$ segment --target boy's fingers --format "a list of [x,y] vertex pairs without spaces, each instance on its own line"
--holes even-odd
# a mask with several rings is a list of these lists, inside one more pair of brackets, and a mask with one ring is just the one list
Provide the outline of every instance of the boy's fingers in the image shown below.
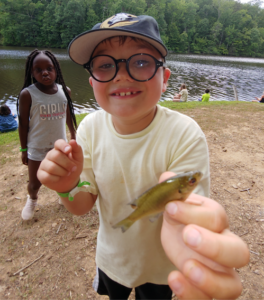
[[172,224],[176,221],[186,225],[192,223],[216,232],[222,232],[226,228],[228,228],[228,221],[227,216],[223,207],[215,201],[211,199],[195,194],[191,194],[188,199],[184,202],[176,201],[169,202],[166,206],[165,210],[166,212],[165,216],[168,222]]
[[72,162],[70,162],[67,164],[63,163],[63,159],[61,158],[57,160],[56,163],[47,159],[46,159],[44,167],[42,165],[41,169],[51,175],[62,177],[64,177],[66,176],[76,168],[75,165],[74,166]]
[[47,172],[40,169],[38,169],[37,176],[39,180],[42,184],[47,185],[52,182],[52,183],[56,183],[57,182],[61,179],[61,177],[54,175],[52,175],[48,173]]
[[72,151],[72,147],[64,140],[62,139],[60,139],[56,141],[54,145],[54,149],[61,151],[63,153],[68,154]]
[[232,267],[239,268],[243,266],[248,263],[249,259],[249,251],[247,246],[242,239],[237,236],[226,229],[221,234],[213,232],[201,227],[193,225],[189,225],[184,228],[183,233],[183,239],[186,245],[190,248],[194,250],[204,256],[224,266],[234,268]]
[[45,170],[45,171],[54,175],[59,175],[55,173],[54,172],[54,171],[60,168],[62,168],[66,170],[68,172],[73,172],[76,168],[76,164],[70,159],[69,159],[67,155],[58,150],[54,149],[47,153],[46,158],[42,161],[41,165],[41,169]]
[[169,171],[166,172],[162,173],[159,179],[159,183],[165,180],[167,180],[167,179],[176,175],[177,174]]
[[170,287],[174,293],[180,300],[189,299],[212,299],[196,287],[189,282],[181,273],[177,271],[174,271],[169,274],[168,279],[168,283]]
[[229,269],[228,273],[217,272],[210,269],[196,260],[188,260],[184,265],[183,271],[183,275],[195,286],[202,291],[207,295],[212,298],[223,299],[235,299],[241,294],[242,290],[242,285],[239,277],[233,269]]

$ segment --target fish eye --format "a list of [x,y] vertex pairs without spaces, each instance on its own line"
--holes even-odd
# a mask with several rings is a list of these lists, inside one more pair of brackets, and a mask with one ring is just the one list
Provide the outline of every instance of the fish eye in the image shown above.
[[193,179],[189,180],[189,184],[192,185],[196,182],[196,178],[191,178]]

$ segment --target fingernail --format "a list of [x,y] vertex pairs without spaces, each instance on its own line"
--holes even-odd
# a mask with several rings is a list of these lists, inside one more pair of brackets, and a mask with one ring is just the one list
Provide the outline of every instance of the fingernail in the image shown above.
[[190,228],[185,231],[183,238],[184,238],[184,242],[189,245],[193,247],[197,247],[201,242],[201,239],[202,241],[201,235],[199,231],[193,228]]
[[204,274],[202,270],[200,268],[193,264],[189,271],[187,276],[193,281],[193,282],[198,283],[202,282]]
[[181,294],[183,289],[182,284],[178,281],[176,280],[172,282],[171,285],[173,291],[177,296],[177,294]]
[[71,172],[75,172],[77,170],[77,166],[74,166],[71,171]]
[[176,204],[171,202],[167,204],[165,210],[166,208],[166,210],[170,215],[174,215],[177,211],[178,209]]
[[66,151],[70,150],[71,147],[70,146],[66,146],[64,150],[64,152],[68,152]]

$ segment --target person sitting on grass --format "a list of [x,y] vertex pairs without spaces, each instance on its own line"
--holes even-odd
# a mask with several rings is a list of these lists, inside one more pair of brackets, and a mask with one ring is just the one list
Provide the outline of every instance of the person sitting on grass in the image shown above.
[[7,132],[16,130],[18,127],[17,121],[14,119],[18,117],[17,116],[16,114],[12,113],[11,112],[10,108],[5,104],[3,104],[0,108],[0,132]]
[[[69,52],[70,58],[87,69],[90,75],[89,82],[93,89],[96,100],[102,109],[86,116],[78,127],[76,139],[68,142],[62,139],[55,142],[55,147],[47,153],[38,170],[38,178],[44,185],[58,192],[66,208],[73,214],[83,215],[89,212],[96,202],[100,220],[96,251],[96,274],[93,287],[99,295],[108,295],[110,299],[127,299],[135,287],[135,299],[172,299],[172,291],[181,299],[236,299],[242,291],[242,285],[238,275],[234,268],[240,268],[249,262],[249,252],[247,246],[240,237],[230,231],[226,212],[220,204],[208,198],[210,189],[209,156],[205,135],[194,120],[176,111],[157,105],[166,87],[171,73],[165,64],[165,58],[168,52],[160,37],[158,25],[155,19],[147,15],[138,16],[120,13],[94,26],[93,29],[79,35],[70,43]],[[168,203],[163,216],[152,222],[145,218],[138,220],[125,233],[113,228],[114,224],[128,216],[134,210],[128,204],[148,189],[173,175],[192,170],[201,170],[203,177],[191,195],[185,202],[175,201]]]
[[207,89],[205,90],[205,94],[202,95],[202,100],[200,101],[205,102],[209,102],[210,96],[210,91],[211,90]]
[[173,99],[174,102],[187,102],[188,96],[188,91],[185,84],[182,84],[180,88],[180,90],[179,94],[175,94],[174,98]]
[[205,102],[209,102],[210,96],[210,91],[211,90],[207,89],[205,90],[205,94],[202,95],[202,98],[199,98],[198,101]]
[[264,103],[264,90],[263,93],[261,97],[260,98],[256,97],[254,98],[257,100],[252,100],[252,102],[255,102]]

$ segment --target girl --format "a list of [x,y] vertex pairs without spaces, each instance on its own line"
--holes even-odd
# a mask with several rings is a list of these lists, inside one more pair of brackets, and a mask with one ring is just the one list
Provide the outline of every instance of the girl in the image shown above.
[[180,90],[179,94],[175,94],[174,98],[173,99],[174,102],[187,102],[188,97],[188,93],[187,88],[185,84],[181,84]]
[[17,129],[18,125],[16,120],[14,119],[18,116],[16,114],[12,114],[10,109],[7,105],[3,104],[0,108],[0,132],[4,132],[13,131]]
[[17,100],[17,108],[19,119],[19,133],[22,156],[22,163],[28,165],[29,175],[28,194],[26,204],[22,211],[22,220],[29,220],[33,218],[37,202],[38,194],[41,184],[37,177],[37,172],[40,164],[46,155],[54,146],[54,142],[58,139],[62,139],[66,140],[66,122],[70,132],[71,139],[75,139],[75,129],[77,128],[72,101],[70,96],[71,90],[65,85],[59,63],[53,54],[49,51],[40,51],[36,49],[27,57],[24,84]]

